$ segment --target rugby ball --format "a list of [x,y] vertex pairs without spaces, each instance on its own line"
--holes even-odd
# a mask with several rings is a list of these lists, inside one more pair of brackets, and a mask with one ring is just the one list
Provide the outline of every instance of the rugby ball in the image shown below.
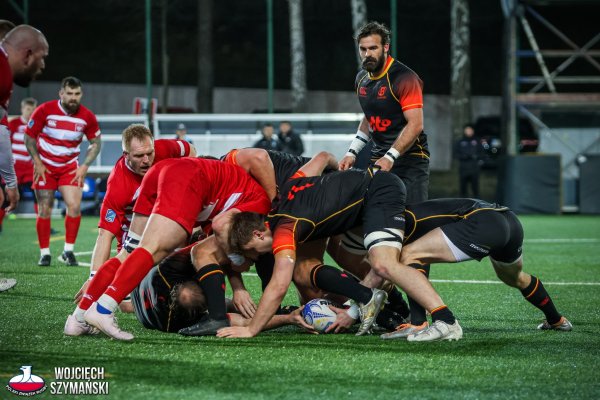
[[302,311],[302,315],[306,323],[312,326],[317,331],[323,333],[329,326],[335,322],[336,318],[336,313],[328,307],[333,304],[329,301],[324,299],[314,299],[306,303]]

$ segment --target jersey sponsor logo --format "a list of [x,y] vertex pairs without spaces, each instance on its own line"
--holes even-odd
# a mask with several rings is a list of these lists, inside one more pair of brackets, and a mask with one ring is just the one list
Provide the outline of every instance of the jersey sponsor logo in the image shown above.
[[111,209],[108,209],[106,212],[105,217],[105,221],[111,223],[115,221],[116,215],[115,211]]
[[376,132],[385,132],[391,124],[393,122],[389,119],[382,119],[381,117],[377,116],[371,116],[369,119],[369,125],[371,129],[371,131]]
[[290,190],[287,197],[289,199],[287,200],[292,200],[295,198],[295,194],[308,188],[314,186],[314,184],[308,183],[304,185],[298,187],[294,185]]
[[76,124],[75,127],[75,131],[78,132],[82,132],[84,128],[84,126],[80,124]]
[[367,96],[367,91],[365,87],[360,87],[359,90],[359,96],[363,97]]
[[34,120],[32,119],[30,119],[27,125],[30,129],[31,128],[34,126]]
[[379,89],[378,94],[378,99],[385,99],[385,95],[387,88],[386,86],[383,86]]
[[48,120],[47,125],[50,127],[56,127],[57,125],[57,121],[50,119],[52,120]]

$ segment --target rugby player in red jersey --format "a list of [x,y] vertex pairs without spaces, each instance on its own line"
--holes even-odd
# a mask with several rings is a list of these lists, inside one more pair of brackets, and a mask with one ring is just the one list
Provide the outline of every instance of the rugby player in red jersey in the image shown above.
[[[59,93],[60,99],[43,103],[34,112],[25,131],[25,144],[34,164],[34,188],[38,203],[38,214],[36,226],[41,255],[38,266],[51,266],[51,256],[49,247],[51,230],[51,215],[54,204],[54,194],[57,189],[60,193],[66,206],[65,225],[65,244],[60,260],[70,266],[77,266],[78,263],[73,252],[81,220],[81,206],[83,182],[90,166],[100,152],[101,146],[101,133],[96,117],[91,111],[81,104],[82,93],[82,83],[78,78],[70,76],[63,79]],[[78,159],[81,144],[84,134],[88,140],[89,144],[83,164],[79,165]]]

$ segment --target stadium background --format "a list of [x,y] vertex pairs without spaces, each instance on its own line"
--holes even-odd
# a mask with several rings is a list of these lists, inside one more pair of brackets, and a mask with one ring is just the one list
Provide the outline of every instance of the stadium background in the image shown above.
[[[561,398],[600,398],[597,367],[600,345],[597,332],[600,325],[599,268],[600,219],[593,215],[522,216],[526,234],[524,249],[528,271],[543,278],[557,303],[574,324],[575,330],[568,335],[557,332],[540,333],[535,330],[540,315],[515,291],[498,284],[488,262],[433,267],[433,284],[456,311],[465,329],[464,341],[413,347],[404,342],[384,343],[376,336],[308,336],[288,327],[247,341],[224,341],[213,338],[187,338],[144,330],[131,315],[120,315],[120,323],[137,336],[133,344],[93,338],[66,338],[61,334],[65,318],[73,308],[71,299],[87,275],[87,269],[55,266],[45,271],[36,266],[35,220],[22,218],[7,220],[0,238],[0,276],[18,278],[18,286],[0,297],[0,398],[11,396],[2,386],[25,365],[33,365],[33,372],[52,383],[56,366],[105,366],[111,389],[110,398],[217,398],[221,399],[350,398]],[[51,45],[46,71],[29,92],[41,101],[55,99],[60,79],[73,73],[85,83],[83,103],[99,114],[131,114],[133,97],[144,97],[144,1],[104,0],[88,2],[29,0],[29,22],[43,30]],[[436,164],[432,180],[432,195],[457,195],[456,170],[442,144],[452,142],[449,108],[450,84],[450,1],[422,0],[415,2],[398,1],[398,41],[394,46],[400,59],[416,70],[425,82],[427,123],[434,135],[446,138],[436,147],[443,165]],[[252,112],[266,109],[266,22],[265,1],[213,1],[214,112]],[[349,1],[304,0],[308,88],[320,110],[330,113],[359,111],[352,89],[356,67]],[[469,1],[471,16],[472,96],[473,117],[500,114],[502,87],[502,11],[498,0]],[[196,111],[197,52],[196,27],[198,1],[169,1],[170,106],[177,110]],[[597,1],[534,2],[544,16],[564,29],[575,43],[582,44],[598,32],[597,18],[600,8]],[[286,1],[274,1],[275,57],[275,108],[282,112],[290,109],[287,10]],[[598,153],[599,120],[595,112],[578,113],[572,109],[555,114],[554,130],[568,143],[588,139],[582,146]],[[152,1],[154,97],[160,98],[160,2]],[[85,262],[96,236],[97,217],[85,217],[77,244],[78,257]],[[389,1],[367,1],[368,18],[389,22]],[[496,198],[498,167],[484,171],[484,198]],[[21,0],[1,1],[0,18],[23,22],[12,4],[23,5]],[[553,190],[564,206],[565,173],[560,164]],[[244,278],[256,302],[260,296],[258,281],[252,273]],[[551,151],[571,160],[574,153],[559,141]],[[16,89],[10,112],[17,115],[19,102],[27,93]],[[593,74],[585,63],[574,63],[574,73]],[[551,35],[535,29],[550,46],[561,44]],[[598,167],[586,171],[588,182],[598,182]],[[568,173],[565,178],[582,187],[579,174]],[[64,238],[59,235],[52,238],[53,254]],[[527,64],[524,73],[535,74],[536,64]],[[524,181],[518,192],[526,192],[532,182]],[[286,303],[298,301],[290,290]],[[520,172],[537,169],[523,164]],[[570,89],[595,91],[579,85]],[[577,189],[570,200],[578,204]],[[247,128],[254,135],[257,122]],[[52,398],[48,392],[36,398]]]

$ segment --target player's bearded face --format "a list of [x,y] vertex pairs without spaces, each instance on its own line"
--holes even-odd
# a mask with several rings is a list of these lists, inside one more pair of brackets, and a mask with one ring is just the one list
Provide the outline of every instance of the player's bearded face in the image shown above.
[[81,100],[82,95],[82,91],[80,87],[78,88],[72,88],[68,87],[61,89],[60,93],[61,105],[68,113],[72,114],[76,113],[79,108]]
[[362,68],[371,73],[377,72],[383,69],[387,56],[385,47],[381,45],[381,38],[377,35],[371,35],[361,39],[359,43],[359,49],[362,60]]
[[143,176],[153,164],[155,156],[154,146],[152,140],[149,138],[142,139],[141,141],[136,138],[133,138],[130,145],[130,152],[125,154],[127,163],[131,170],[135,173]]

